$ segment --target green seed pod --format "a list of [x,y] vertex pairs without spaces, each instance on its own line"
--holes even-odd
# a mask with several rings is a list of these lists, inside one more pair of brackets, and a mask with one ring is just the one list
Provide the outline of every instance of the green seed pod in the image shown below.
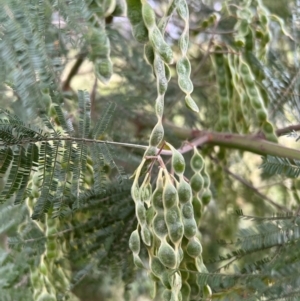
[[191,165],[192,169],[196,172],[198,172],[202,170],[204,166],[204,161],[202,157],[199,153],[195,147],[194,149],[194,153],[191,159]]
[[243,77],[244,76],[249,76],[251,74],[250,71],[249,67],[246,63],[242,62],[240,66],[240,71]]
[[157,187],[153,193],[152,198],[152,203],[156,211],[159,211],[164,209],[163,204],[163,188]]
[[147,28],[149,29],[156,25],[155,14],[152,8],[149,4],[145,2],[142,6],[142,14],[144,22]]
[[212,291],[209,285],[207,284],[205,285],[204,286],[202,291],[203,297],[203,299],[208,300],[212,297]]
[[139,0],[126,0],[127,4],[127,16],[130,21],[132,24],[136,24],[139,23],[142,17],[142,13],[141,12],[142,8],[141,1]]
[[125,0],[116,0],[116,5],[114,10],[112,14],[114,16],[124,16],[126,11],[126,5],[124,1]]
[[104,59],[98,59],[96,62],[95,67],[95,71],[97,78],[103,82],[103,83],[107,83],[110,79],[112,75],[113,71],[113,66],[111,60],[108,58]]
[[188,108],[197,113],[199,113],[199,109],[197,105],[193,99],[190,95],[187,95],[185,98],[185,103]]
[[169,181],[171,180],[167,180],[167,181],[165,184],[165,186],[163,192],[163,203],[165,208],[168,209],[172,207],[178,203],[178,196],[177,191],[173,184]]
[[131,251],[135,254],[139,254],[140,250],[140,237],[138,231],[139,230],[134,230],[131,234],[129,241],[129,247]]
[[186,282],[183,282],[181,288],[182,301],[190,301],[190,297],[191,291],[190,285]]
[[166,267],[171,269],[175,269],[177,265],[176,254],[174,250],[166,241],[162,241],[158,251],[158,257],[162,264]]
[[186,3],[186,1],[177,1],[177,3],[176,10],[181,19],[185,20],[186,22],[189,18],[189,12],[188,7]]
[[181,153],[174,148],[172,148],[172,168],[174,169],[175,173],[179,175],[184,173],[185,167],[185,162],[184,158]]
[[204,182],[203,179],[203,178],[200,173],[195,173],[190,180],[190,184],[193,191],[196,192],[200,192],[203,187]]
[[189,36],[186,34],[182,34],[179,39],[179,47],[183,55],[184,53],[184,56],[187,52],[189,44]]
[[193,218],[191,219],[185,219],[183,220],[184,228],[184,236],[189,239],[195,236],[197,232],[197,225],[194,219]]
[[147,225],[152,225],[152,223],[155,213],[154,207],[152,206],[151,206],[147,209],[146,213],[146,217]]
[[191,66],[189,61],[186,57],[182,57],[184,58],[179,59],[176,65],[176,70],[178,74],[178,76],[188,76],[189,78],[191,71]]
[[186,250],[189,256],[193,257],[194,258],[198,257],[202,252],[202,246],[199,240],[195,237],[191,239],[190,240],[187,245]]
[[160,279],[162,284],[168,289],[171,289],[170,281],[169,272],[167,271],[165,271],[162,275]]
[[196,197],[194,197],[192,202],[194,210],[194,215],[197,225],[199,225],[202,214],[202,205],[200,200]]
[[143,44],[148,42],[148,31],[143,22],[144,21],[140,21],[140,22],[132,26],[132,33],[134,37],[139,43],[143,43]]
[[133,259],[135,266],[141,269],[145,268],[144,267],[144,265],[142,261],[138,255],[137,254],[133,254]]
[[178,84],[181,90],[186,93],[189,94],[191,94],[193,91],[193,85],[190,79],[185,77],[179,77],[178,80]]
[[182,204],[184,204],[190,201],[192,197],[192,190],[189,184],[183,179],[178,183],[177,189],[179,201]]
[[165,76],[167,81],[169,82],[171,78],[171,72],[169,66],[165,64]]
[[150,43],[146,43],[148,44],[145,44],[144,49],[144,54],[145,58],[149,65],[150,64],[152,66],[154,62],[154,57],[155,57],[153,48],[151,44]]
[[168,230],[170,240],[175,244],[182,240],[184,230],[182,222],[181,223],[180,213],[179,209],[177,207],[173,207],[168,210],[166,214],[166,218],[165,218]]
[[207,189],[205,189],[201,197],[201,201],[204,206],[208,205],[211,200],[212,196],[211,190]]
[[203,188],[208,188],[210,185],[210,178],[208,174],[205,169],[204,169],[201,174],[202,175],[204,184],[203,183]]
[[158,51],[161,57],[166,64],[171,64],[173,61],[173,52],[171,48],[168,44],[164,43],[160,48]]
[[183,205],[182,208],[182,213],[184,218],[189,219],[193,218],[194,214],[193,207],[191,203],[187,203]]
[[262,108],[256,111],[256,112],[258,120],[263,123],[264,122],[267,120],[267,112],[265,108]]
[[168,233],[168,229],[166,224],[165,221],[163,214],[158,214],[154,217],[153,222],[153,229],[155,233],[159,238],[163,239]]
[[147,246],[151,246],[151,233],[147,226],[145,225],[143,225],[141,231],[141,236],[143,241]]
[[150,268],[152,272],[156,277],[160,278],[162,275],[166,270],[164,266],[156,256],[154,256],[150,258]]
[[174,301],[170,298],[172,298],[172,291],[170,290],[165,289],[162,294],[162,300],[165,301],[172,301],[170,300]]
[[270,134],[274,132],[274,131],[273,127],[271,123],[267,121],[265,121],[262,126],[263,131],[266,133]]
[[162,142],[164,135],[164,130],[162,125],[161,122],[158,122],[152,131],[150,138],[150,145],[153,146],[157,146]]
[[140,201],[139,200],[136,204],[136,215],[140,224],[142,224],[146,223],[146,210],[143,203]]
[[148,182],[145,186],[141,187],[141,200],[146,203],[150,203],[149,202],[151,198],[152,192],[152,187],[150,183]]

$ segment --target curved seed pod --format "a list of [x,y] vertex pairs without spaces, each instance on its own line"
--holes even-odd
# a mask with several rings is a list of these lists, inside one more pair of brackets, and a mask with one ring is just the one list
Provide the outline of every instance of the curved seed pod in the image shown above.
[[187,95],[185,98],[185,103],[188,108],[197,113],[199,113],[199,109],[197,105],[193,99],[190,95]]
[[144,267],[144,265],[142,261],[138,255],[137,254],[133,254],[133,259],[135,266],[141,269],[145,268]]
[[140,250],[140,237],[138,231],[139,230],[134,230],[131,234],[129,241],[129,247],[131,251],[135,254],[139,254]]
[[151,233],[147,226],[148,225],[142,225],[141,232],[141,236],[143,241],[147,246],[151,246]]
[[209,300],[212,296],[212,291],[209,285],[207,284],[205,285],[204,285],[202,293],[203,294],[203,298],[206,300]]
[[142,6],[142,14],[144,21],[145,24],[147,28],[151,28],[156,25],[155,14],[152,8],[149,4],[145,2]]
[[162,142],[164,135],[164,130],[162,125],[161,122],[158,122],[152,131],[149,142],[151,146],[157,146]]
[[144,21],[140,21],[140,22],[134,25],[132,23],[132,33],[134,37],[139,43],[143,43],[143,44],[148,42],[148,31],[143,22]]
[[188,254],[188,255],[194,258],[198,257],[202,252],[202,246],[199,240],[195,237],[191,239],[190,240],[186,246],[186,250]]
[[146,210],[143,203],[140,201],[139,200],[136,204],[136,215],[140,224],[142,225],[146,223]]
[[154,62],[154,56],[155,58],[153,47],[150,43],[146,43],[148,44],[145,44],[144,49],[144,54],[145,58],[149,65],[150,64],[152,66]]
[[169,268],[171,269],[175,269],[177,265],[177,263],[176,254],[174,250],[166,241],[162,241],[158,251],[158,257],[161,262],[164,266]]

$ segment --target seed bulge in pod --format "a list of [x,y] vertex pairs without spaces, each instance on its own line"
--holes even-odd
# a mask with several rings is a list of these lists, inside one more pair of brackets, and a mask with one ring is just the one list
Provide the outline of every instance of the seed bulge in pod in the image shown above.
[[199,240],[195,237],[191,239],[190,240],[187,245],[186,250],[189,256],[193,257],[194,258],[198,257],[202,252],[202,246]]
[[183,282],[182,284],[181,291],[182,297],[182,301],[190,301],[190,297],[191,289],[188,283],[187,282]]
[[162,125],[160,121],[159,123],[156,124],[156,125],[152,131],[150,138],[150,145],[153,146],[157,146],[162,142],[164,135],[164,130]]
[[168,180],[165,185],[163,193],[163,203],[165,208],[167,209],[177,204],[178,196],[177,191],[173,184]]
[[164,215],[162,214],[158,214],[154,217],[153,222],[153,228],[156,235],[160,238],[164,238],[168,233],[168,231],[167,226],[165,222]]
[[153,191],[152,199],[152,203],[156,211],[159,211],[164,209],[163,204],[163,188],[156,188],[154,192]]
[[166,241],[162,241],[158,251],[158,257],[162,264],[166,267],[171,269],[175,269],[177,264],[176,255],[175,251],[174,250]]
[[200,173],[195,173],[190,180],[190,183],[191,187],[194,192],[200,192],[203,187],[204,182],[203,178]]
[[179,201],[182,204],[184,204],[190,201],[192,197],[192,191],[190,186],[186,181],[182,179],[179,183],[177,187],[177,189]]
[[150,260],[150,268],[152,272],[155,276],[160,278],[162,275],[166,270],[164,266],[156,256],[153,256]]
[[[194,154],[191,159],[191,165],[193,170],[196,171],[201,171],[204,166],[204,161],[202,157],[198,152],[196,149],[194,152]],[[227,96],[227,92],[226,90],[226,94]]]
[[194,219],[192,218],[190,219],[184,219],[183,223],[184,225],[184,233],[185,237],[189,239],[195,236],[197,232],[197,225]]
[[151,246],[151,233],[147,226],[148,225],[142,225],[141,234],[143,242],[148,246]]
[[212,197],[212,193],[211,193],[210,189],[205,189],[201,197],[202,204],[205,206],[208,205]]
[[184,173],[185,167],[185,161],[181,153],[175,149],[173,147],[172,151],[173,155],[172,156],[172,166],[175,172],[175,173],[179,175]]
[[138,230],[134,230],[131,234],[129,241],[129,247],[132,252],[138,254],[140,251],[140,237],[138,233]]

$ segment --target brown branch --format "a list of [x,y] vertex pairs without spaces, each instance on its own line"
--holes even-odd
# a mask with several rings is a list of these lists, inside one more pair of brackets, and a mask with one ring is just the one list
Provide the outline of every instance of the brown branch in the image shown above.
[[277,136],[281,136],[285,135],[294,131],[300,131],[300,124],[296,124],[298,125],[292,125],[284,128],[278,129],[276,130],[276,134]]
[[86,53],[84,53],[79,54],[75,63],[71,69],[67,77],[62,86],[62,90],[65,91],[69,91],[70,89],[70,84],[72,79],[77,73],[84,60],[86,56]]

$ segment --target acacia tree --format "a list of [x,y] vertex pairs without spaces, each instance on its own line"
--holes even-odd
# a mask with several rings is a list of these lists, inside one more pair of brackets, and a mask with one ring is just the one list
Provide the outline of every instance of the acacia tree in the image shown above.
[[[1,148],[0,155],[2,182],[0,197],[1,245],[0,288],[1,300],[105,300],[105,291],[98,288],[105,275],[111,275],[114,285],[122,288],[125,300],[135,299],[134,284],[138,278],[146,279],[147,296],[163,300],[297,300],[299,296],[299,186],[300,154],[297,148],[289,148],[280,143],[282,135],[291,134],[297,138],[299,106],[297,102],[298,80],[298,2],[291,1],[288,15],[275,15],[284,12],[285,2],[280,10],[270,2],[269,10],[261,0],[212,2],[211,6],[183,0],[149,2],[145,0],[83,1],[37,1],[1,0],[0,22]],[[253,176],[260,165],[262,172]]]

